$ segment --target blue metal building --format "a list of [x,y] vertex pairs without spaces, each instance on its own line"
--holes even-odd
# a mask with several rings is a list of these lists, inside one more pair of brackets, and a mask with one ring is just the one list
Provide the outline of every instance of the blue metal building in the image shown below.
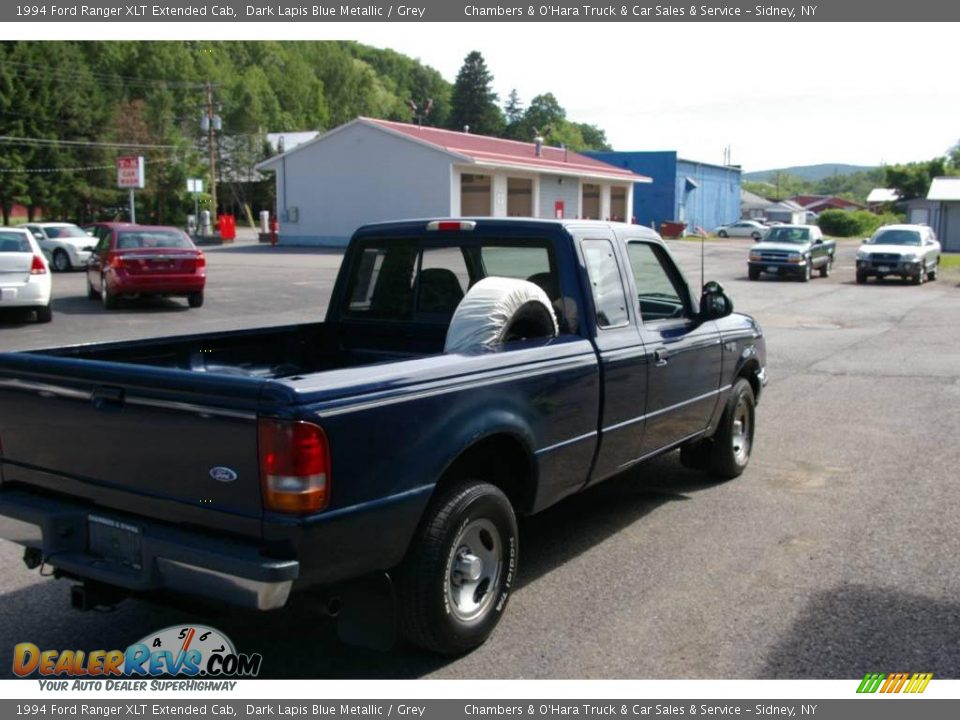
[[740,218],[741,169],[737,166],[726,166],[699,162],[678,158],[675,151],[603,152],[584,152],[583,154],[652,178],[651,184],[635,184],[633,194],[633,215],[637,223],[659,229],[662,222],[683,221],[690,232],[699,226],[710,232],[720,225],[736,221]]

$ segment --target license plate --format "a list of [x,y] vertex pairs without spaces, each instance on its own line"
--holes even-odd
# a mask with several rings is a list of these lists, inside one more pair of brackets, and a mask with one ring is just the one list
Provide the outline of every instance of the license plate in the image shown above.
[[142,532],[139,527],[111,519],[98,516],[90,515],[88,519],[88,552],[92,555],[123,565],[138,569],[142,568]]
[[769,273],[777,273],[780,269],[776,266],[769,266],[767,267],[766,268],[766,272]]
[[891,268],[888,266],[878,266],[877,269],[878,272],[889,272]]

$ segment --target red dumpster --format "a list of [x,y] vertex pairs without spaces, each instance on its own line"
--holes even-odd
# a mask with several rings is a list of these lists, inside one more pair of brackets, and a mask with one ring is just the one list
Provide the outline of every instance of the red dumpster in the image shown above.
[[682,222],[672,221],[662,221],[660,227],[660,235],[665,238],[680,238],[684,236],[686,224]]

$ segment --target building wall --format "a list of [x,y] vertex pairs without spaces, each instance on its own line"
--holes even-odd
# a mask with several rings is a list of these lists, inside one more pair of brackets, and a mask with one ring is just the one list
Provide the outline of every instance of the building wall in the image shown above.
[[960,202],[942,202],[939,217],[939,228],[935,228],[943,250],[950,252],[960,252]]
[[[739,168],[730,168],[682,160],[677,160],[675,188],[676,207],[675,214],[677,219],[686,221],[689,230],[694,230],[699,227],[712,232],[716,227],[736,221],[740,216],[741,174]],[[697,186],[691,190],[687,178],[693,180]]]
[[564,201],[564,218],[579,218],[580,182],[577,178],[545,174],[540,176],[538,217],[545,218],[555,218],[555,202]]
[[675,152],[609,152],[597,151],[582,153],[608,163],[652,178],[653,183],[635,183],[633,189],[633,200],[632,215],[637,223],[659,230],[661,222],[674,220],[677,209],[676,198],[677,156]]
[[[272,166],[277,176],[277,202],[280,221],[279,244],[344,246],[357,227],[370,222],[451,215],[451,160],[446,154],[361,124],[354,124],[300,149]],[[296,208],[296,221],[292,217],[292,208]]]

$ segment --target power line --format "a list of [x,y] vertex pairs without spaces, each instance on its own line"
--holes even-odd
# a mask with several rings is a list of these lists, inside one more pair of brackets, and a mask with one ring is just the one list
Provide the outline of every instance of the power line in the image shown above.
[[0,144],[53,146],[61,145],[87,147],[120,148],[168,149],[175,149],[177,145],[167,144],[156,144],[88,141],[78,140],[69,140],[34,138],[25,138],[9,136],[0,136]]
[[74,70],[46,65],[4,59],[0,59],[0,65],[11,66],[14,71],[21,75],[25,74],[22,70],[43,70],[47,76],[56,76],[68,80],[76,80],[91,79],[103,84],[128,85],[137,85],[145,87],[161,87],[194,89],[206,87],[206,83],[175,80],[141,78],[104,73],[94,71]]
[[[83,172],[105,170],[111,170],[116,168],[115,164],[109,165],[102,165],[71,167],[49,168],[6,168],[0,167],[0,173],[7,174],[29,174]],[[152,160],[145,160],[145,164],[154,165],[176,162],[177,158],[163,158]]]

